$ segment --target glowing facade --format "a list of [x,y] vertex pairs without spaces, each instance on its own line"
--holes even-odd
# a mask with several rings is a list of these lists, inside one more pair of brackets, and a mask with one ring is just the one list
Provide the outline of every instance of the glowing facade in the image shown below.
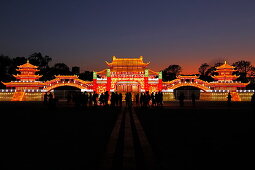
[[123,92],[134,92],[139,93],[137,92],[154,91],[162,91],[162,73],[153,71],[147,67],[150,63],[143,63],[143,57],[141,56],[138,58],[116,58],[114,55],[111,63],[106,62],[108,68],[98,72],[93,72],[93,87],[94,91],[100,92],[109,91],[114,92],[112,91]]
[[31,64],[30,64],[28,60],[25,64],[18,66],[17,72],[18,70],[20,73],[21,74],[13,75],[17,80],[18,81],[14,81],[7,83],[2,83],[8,88],[15,88],[16,91],[24,91],[30,89],[28,90],[35,89],[41,89],[44,87],[44,83],[40,81],[37,80],[41,77],[43,76],[38,75],[34,74],[39,71],[41,71],[37,69],[38,67]]
[[79,79],[77,75],[61,75],[55,76],[55,79],[44,82],[38,80],[41,76],[35,73],[39,71],[37,66],[31,64],[28,62],[18,67],[17,71],[21,73],[13,76],[18,80],[3,84],[8,88],[6,90],[2,90],[0,94],[0,101],[3,100],[1,96],[5,96],[9,99],[15,101],[26,101],[41,100],[43,92],[47,92],[53,90],[58,87],[65,86],[72,86],[81,89],[81,91],[93,92],[94,91],[99,93],[107,91],[112,92],[127,92],[138,93],[147,91],[152,92],[162,91],[164,94],[164,98],[166,101],[175,100],[173,93],[175,89],[185,86],[193,86],[201,90],[200,100],[226,100],[226,96],[230,92],[233,98],[233,100],[238,101],[250,100],[250,97],[254,91],[250,90],[245,90],[245,87],[249,84],[236,81],[238,77],[232,73],[236,71],[234,67],[226,63],[216,68],[217,75],[213,76],[215,81],[211,82],[200,80],[197,75],[185,75],[187,76],[180,75],[174,80],[166,82],[162,82],[162,72],[156,72],[147,68],[150,63],[143,62],[143,57],[135,58],[118,58],[114,56],[112,58],[112,62],[106,62],[108,68],[97,72],[93,72],[93,81],[84,81]]

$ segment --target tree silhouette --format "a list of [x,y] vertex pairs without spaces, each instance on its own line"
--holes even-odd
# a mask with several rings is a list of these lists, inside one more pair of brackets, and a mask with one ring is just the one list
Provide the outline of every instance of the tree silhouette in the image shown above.
[[165,81],[170,81],[176,79],[176,77],[182,70],[181,66],[177,65],[169,65],[167,68],[162,71],[163,79]]
[[205,63],[201,64],[201,65],[198,70],[200,74],[200,75],[204,76],[208,76],[207,73],[208,73],[208,69],[210,69],[210,65],[206,64],[208,63]]
[[28,57],[28,61],[29,60],[31,64],[38,66],[40,70],[43,69],[49,68],[49,61],[50,63],[52,61],[52,57],[51,59],[50,57],[46,55],[47,56],[41,56],[43,55],[39,52],[40,53],[34,53]]
[[93,79],[93,72],[89,71],[85,71],[79,75],[79,78],[83,80],[92,81]]
[[251,64],[251,62],[249,61],[241,60],[239,61],[238,61],[234,63],[233,64],[240,73],[244,74],[244,75],[246,79],[248,74],[250,75],[252,72],[254,68]]

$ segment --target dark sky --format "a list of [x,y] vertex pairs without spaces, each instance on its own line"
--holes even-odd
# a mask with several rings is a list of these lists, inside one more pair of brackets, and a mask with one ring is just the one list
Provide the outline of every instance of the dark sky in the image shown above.
[[158,71],[166,67],[171,64],[180,64],[184,69],[183,73],[197,73],[197,69],[201,63],[207,62],[211,63],[215,61],[226,59],[231,63],[237,60],[243,59],[251,61],[255,66],[255,0],[143,0],[57,0],[0,0],[0,21],[1,25],[0,34],[0,54],[12,56],[27,56],[35,52],[41,52],[54,58],[53,63],[58,62],[63,62],[71,66],[80,66],[82,70],[98,70],[106,68],[104,61],[111,61],[111,56],[126,57],[135,57],[144,56],[144,60],[152,62],[149,67]]

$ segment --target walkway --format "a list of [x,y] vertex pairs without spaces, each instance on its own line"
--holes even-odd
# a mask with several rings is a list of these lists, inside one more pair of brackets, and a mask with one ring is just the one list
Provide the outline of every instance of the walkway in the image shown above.
[[122,111],[119,115],[110,137],[106,150],[105,154],[103,158],[101,166],[99,169],[109,170],[113,169],[124,170],[149,170],[155,169],[155,161],[152,150],[144,131],[142,126],[133,108],[122,108]]

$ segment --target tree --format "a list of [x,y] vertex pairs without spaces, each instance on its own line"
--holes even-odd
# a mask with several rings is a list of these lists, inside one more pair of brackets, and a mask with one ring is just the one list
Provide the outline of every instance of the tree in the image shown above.
[[201,63],[201,67],[200,65],[198,72],[199,70],[200,75],[204,76],[208,76],[205,74],[208,73],[208,69],[210,69],[210,65],[206,64],[208,63],[203,63],[202,65]]
[[170,81],[174,79],[176,79],[176,77],[182,70],[181,66],[177,65],[169,65],[167,68],[162,71],[163,76],[163,80],[166,81]]
[[29,61],[34,65],[38,66],[40,70],[44,69],[49,68],[49,62],[53,61],[52,60],[52,58],[50,58],[50,57],[46,55],[47,56],[41,56],[43,55],[39,52],[40,53],[34,53],[28,57]]
[[253,73],[253,69],[254,67],[252,66],[250,61],[241,60],[239,61],[238,61],[234,63],[233,62],[233,66],[235,66],[237,70],[236,75],[237,73],[240,77],[236,80],[238,81],[249,82],[249,78]]
[[0,55],[0,83],[0,88],[5,88],[5,87],[1,82],[2,81],[8,81],[12,80],[11,75],[9,73],[9,69],[12,62],[10,58],[9,57],[9,56]]
[[69,68],[66,64],[62,63],[56,63],[53,68],[53,71],[55,75],[59,75],[57,74],[62,75],[70,75],[71,73]]
[[200,68],[199,66],[199,71],[200,75],[199,79],[210,82],[214,80],[212,77],[212,76],[218,74],[214,71],[216,71],[216,67],[220,66],[224,63],[220,62],[215,62],[211,67],[209,64],[205,63],[201,64]]
[[233,66],[235,66],[237,70],[238,71],[243,74],[245,74],[243,75],[247,78],[248,73],[249,75],[251,74],[253,70],[253,66],[252,66],[250,61],[241,60],[239,61],[238,61],[234,63],[233,62]]
[[93,79],[93,72],[89,71],[85,71],[79,75],[79,78],[83,80],[92,81]]

